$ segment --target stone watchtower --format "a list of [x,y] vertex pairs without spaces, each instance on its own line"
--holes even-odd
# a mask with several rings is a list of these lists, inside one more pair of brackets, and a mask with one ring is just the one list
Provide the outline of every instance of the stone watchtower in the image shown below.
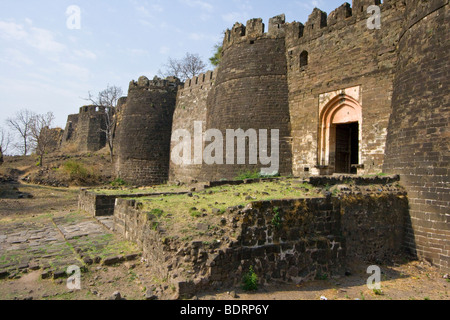
[[[233,130],[240,129],[244,131],[254,129],[257,133],[261,128],[268,131],[268,145],[270,150],[270,132],[275,129],[279,130],[280,146],[280,156],[279,173],[286,175],[291,174],[291,148],[289,143],[290,129],[290,123],[288,99],[288,88],[286,71],[287,67],[283,26],[286,18],[282,15],[271,19],[269,23],[268,33],[265,33],[265,27],[261,19],[253,19],[248,21],[246,26],[236,23],[232,29],[226,31],[223,47],[221,64],[218,70],[215,84],[208,96],[206,124],[207,129],[215,129],[220,130],[225,138],[227,129]],[[252,165],[249,160],[248,143],[246,147],[247,153],[244,165],[238,165],[237,152],[235,152],[235,165],[224,164],[208,165],[204,166],[203,172],[207,180],[231,179],[237,176],[240,172],[260,170],[261,166],[258,160],[258,165]],[[225,154],[231,150],[223,150]],[[258,159],[260,159],[260,153],[258,149]]]
[[138,82],[131,81],[126,103],[121,106],[119,111],[116,135],[117,148],[116,157],[116,174],[129,184],[140,185],[151,185],[164,183],[168,180],[169,172],[171,134],[173,117],[176,101],[177,89],[179,82],[177,78],[160,79],[155,77],[152,81],[143,76],[139,78]]

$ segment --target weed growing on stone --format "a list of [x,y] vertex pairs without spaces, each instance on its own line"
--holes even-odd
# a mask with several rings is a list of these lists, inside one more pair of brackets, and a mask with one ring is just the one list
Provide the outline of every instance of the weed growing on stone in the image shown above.
[[254,171],[248,171],[242,172],[234,179],[237,180],[255,179],[259,179],[263,177],[262,176],[261,173],[257,170]]
[[250,266],[249,270],[245,275],[244,273],[242,288],[246,291],[257,291],[258,289],[258,282],[259,280],[257,275],[254,271],[253,266]]
[[373,289],[374,294],[377,295],[383,295],[383,294],[382,290],[378,289]]
[[111,186],[116,187],[122,187],[127,185],[127,184],[123,179],[119,178],[116,179],[110,183]]
[[275,214],[271,222],[273,226],[277,229],[280,229],[282,225],[282,219],[280,215],[279,208],[275,206],[273,210]]

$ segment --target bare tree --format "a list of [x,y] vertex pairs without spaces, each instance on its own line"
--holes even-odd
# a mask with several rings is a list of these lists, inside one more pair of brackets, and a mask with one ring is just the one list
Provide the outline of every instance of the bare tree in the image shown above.
[[6,121],[7,123],[14,132],[19,135],[21,142],[16,144],[16,148],[23,152],[21,153],[26,156],[30,150],[31,128],[31,124],[32,120],[35,115],[32,111],[24,109],[16,113],[16,115],[12,118],[8,118]]
[[169,58],[167,63],[165,66],[164,64],[165,72],[159,71],[160,74],[164,77],[174,76],[178,78],[183,82],[200,74],[206,71],[207,65],[202,61],[201,57],[197,54],[186,53],[185,57],[179,60],[171,58]]
[[8,152],[10,144],[11,144],[12,140],[11,134],[10,132],[6,132],[3,128],[0,128],[0,149],[4,155],[5,154]]
[[43,166],[43,158],[52,142],[54,138],[51,129],[52,124],[55,118],[54,114],[51,112],[44,114],[37,114],[32,117],[30,126],[31,140],[36,153],[39,157],[39,166]]
[[89,100],[95,106],[105,110],[104,116],[105,124],[104,129],[101,129],[101,132],[104,132],[106,136],[106,141],[108,145],[110,153],[110,158],[111,162],[113,161],[114,151],[114,146],[113,141],[116,124],[116,119],[115,112],[118,101],[123,95],[123,92],[121,88],[116,86],[110,86],[108,85],[106,89],[98,93],[98,97],[94,97],[89,91],[89,98],[85,100]]

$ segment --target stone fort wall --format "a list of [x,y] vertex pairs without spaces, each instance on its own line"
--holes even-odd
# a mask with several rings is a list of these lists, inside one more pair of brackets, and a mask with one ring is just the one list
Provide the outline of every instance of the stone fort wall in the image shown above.
[[[368,29],[367,24],[368,15],[367,6],[377,4],[377,1],[353,1],[353,10],[348,3],[343,5],[328,15],[318,9],[314,10],[305,25],[295,22],[285,25],[288,68],[289,101],[292,130],[293,152],[293,175],[301,175],[307,172],[314,174],[329,174],[335,172],[335,157],[332,149],[325,157],[320,157],[321,147],[321,100],[328,101],[326,96],[343,92],[355,99],[362,109],[362,113],[359,125],[360,132],[358,161],[360,174],[375,174],[381,172],[384,161],[384,154],[392,97],[394,73],[397,56],[396,47],[402,25],[404,6],[401,1],[385,1],[380,6],[382,14],[381,29]],[[302,56],[307,56],[307,61],[304,66],[300,60]],[[344,92],[350,88],[357,92],[351,94]]]
[[69,147],[80,152],[94,152],[106,147],[106,135],[103,130],[106,128],[105,119],[105,110],[95,106],[82,106],[80,109],[78,114],[69,115],[67,122],[61,141],[61,148]]
[[448,88],[450,52],[450,43],[448,35],[449,18],[448,1],[434,1],[406,1],[407,7],[406,14],[407,20],[401,33],[398,45],[398,62],[396,67],[393,96],[393,110],[390,118],[386,154],[385,171],[401,175],[402,183],[408,190],[410,208],[411,224],[409,225],[406,246],[419,257],[429,261],[445,270],[450,269],[450,192],[449,147],[450,129],[449,125],[450,113]]
[[[118,175],[131,184],[157,184],[168,180],[190,182],[194,180],[208,181],[235,178],[240,172],[260,169],[262,165],[176,165],[170,161],[171,151],[177,143],[170,137],[177,129],[184,129],[194,137],[194,121],[201,122],[203,130],[217,129],[224,135],[227,129],[280,129],[280,173],[286,175],[305,176],[336,173],[340,164],[338,154],[344,157],[342,137],[350,138],[352,173],[367,174],[390,173],[399,174],[408,191],[411,204],[411,221],[406,246],[420,257],[425,258],[445,269],[449,269],[449,188],[448,121],[449,117],[447,85],[448,73],[448,0],[383,0],[353,0],[352,5],[345,4],[328,14],[316,8],[305,24],[298,22],[286,23],[284,15],[270,19],[267,31],[261,19],[251,19],[245,25],[238,23],[225,33],[222,60],[218,69],[189,80],[182,86],[159,79],[155,83],[145,78],[131,84],[127,101],[121,108],[116,136]],[[378,5],[381,9],[381,29],[371,29],[367,27],[369,5]],[[344,128],[350,132],[346,137],[337,131],[349,123],[358,125]],[[82,123],[81,114],[72,124],[78,133]]]
[[143,75],[138,81],[132,81],[130,84],[126,103],[120,106],[120,113],[115,136],[116,142],[116,170],[117,176],[123,179],[128,183],[136,185],[152,185],[165,183],[169,179],[170,145],[173,115],[176,102],[176,91],[179,84],[177,79],[164,80],[157,78],[150,80]]
[[[173,120],[172,133],[180,129],[188,131],[191,136],[191,147],[194,146],[194,126],[195,122],[202,123],[202,129],[206,129],[207,103],[207,99],[209,94],[215,83],[217,75],[217,70],[213,71],[209,71],[196,77],[187,80],[184,84],[179,86],[177,96],[176,107],[174,113]],[[176,165],[171,162],[170,167],[170,181],[177,181],[190,182],[194,180],[202,180],[202,164],[182,165]],[[178,141],[172,141],[171,150],[175,147]],[[191,154],[191,158],[194,159],[194,148],[192,147]]]

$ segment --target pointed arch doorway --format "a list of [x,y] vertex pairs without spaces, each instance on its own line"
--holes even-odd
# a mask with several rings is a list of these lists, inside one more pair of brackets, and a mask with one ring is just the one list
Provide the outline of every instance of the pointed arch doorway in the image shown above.
[[350,174],[357,174],[357,167],[360,163],[361,157],[361,145],[362,109],[359,102],[345,93],[341,93],[333,98],[324,106],[320,112],[319,145],[319,167],[325,170],[325,174],[341,173]]

